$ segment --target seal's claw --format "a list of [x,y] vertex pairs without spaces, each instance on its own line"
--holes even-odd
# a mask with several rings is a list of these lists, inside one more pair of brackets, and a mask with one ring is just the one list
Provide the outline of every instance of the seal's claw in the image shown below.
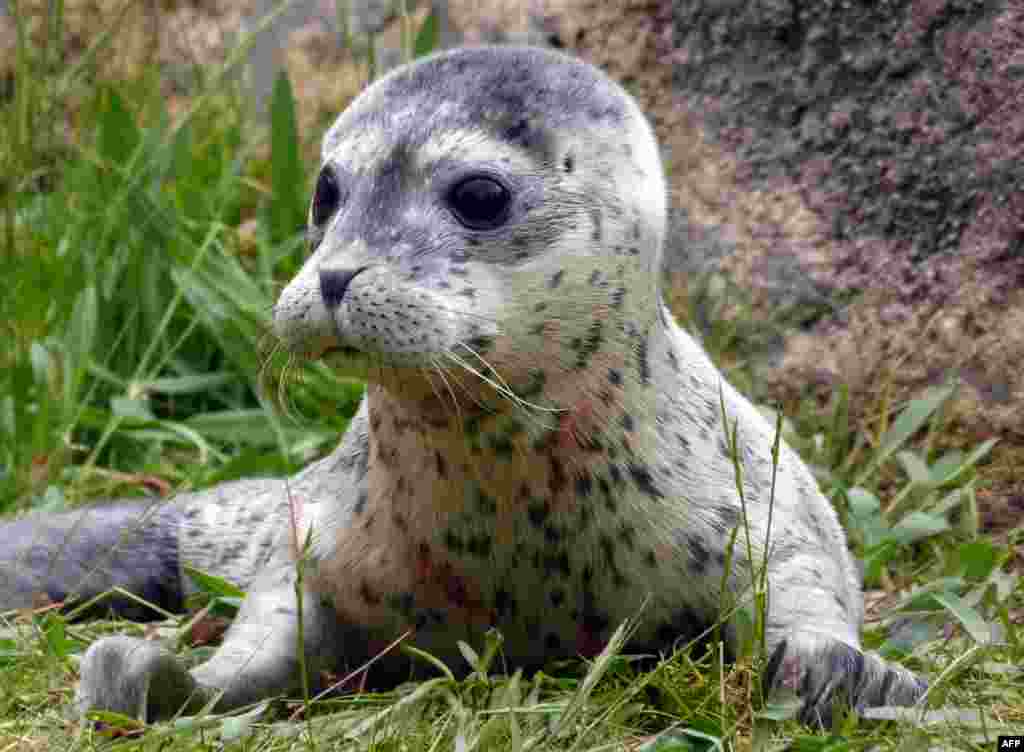
[[207,698],[190,674],[172,653],[157,643],[123,636],[113,636],[97,641],[87,650],[81,662],[81,680],[76,697],[76,704],[80,715],[92,710],[113,711],[142,721],[173,716],[177,711],[197,711]]

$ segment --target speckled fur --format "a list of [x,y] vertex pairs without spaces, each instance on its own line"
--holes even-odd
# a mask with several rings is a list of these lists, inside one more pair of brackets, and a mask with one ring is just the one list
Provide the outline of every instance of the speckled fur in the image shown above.
[[[509,664],[536,666],[552,658],[595,654],[622,620],[643,613],[631,649],[668,651],[676,640],[698,637],[720,618],[723,573],[733,600],[749,596],[750,567],[743,544],[725,574],[726,545],[741,516],[725,420],[738,426],[738,449],[755,560],[769,559],[769,684],[799,691],[805,720],[827,722],[834,698],[842,694],[855,705],[915,702],[926,685],[915,676],[858,650],[863,598],[836,516],[795,452],[781,446],[768,551],[773,428],[733,389],[662,304],[657,280],[665,225],[665,187],[654,137],[631,97],[593,68],[562,55],[533,49],[477,48],[442,54],[391,74],[362,93],[325,136],[322,159],[337,175],[342,207],[310,232],[314,252],[275,306],[275,330],[288,349],[370,381],[364,403],[337,450],[292,479],[185,505],[180,558],[232,576],[253,589],[221,650],[184,681],[151,644],[100,641],[84,659],[80,705],[139,712],[139,691],[118,690],[128,676],[178,676],[164,683],[177,689],[149,704],[151,715],[194,690],[203,698],[222,688],[226,707],[296,686],[295,623],[287,495],[294,503],[301,538],[311,533],[306,625],[307,656],[313,667],[352,668],[410,627],[415,644],[458,666],[457,638],[476,642],[490,626],[500,627]],[[444,204],[452,181],[481,171],[505,182],[513,196],[508,220],[493,231],[466,230]],[[376,666],[382,675],[403,676],[405,660],[388,656]]]

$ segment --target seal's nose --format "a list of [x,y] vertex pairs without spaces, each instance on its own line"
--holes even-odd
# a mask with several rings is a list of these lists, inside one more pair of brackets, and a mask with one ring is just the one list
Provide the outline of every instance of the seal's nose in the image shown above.
[[334,309],[341,303],[351,282],[355,276],[369,267],[364,266],[353,269],[320,269],[319,274],[321,296],[324,304],[329,309]]

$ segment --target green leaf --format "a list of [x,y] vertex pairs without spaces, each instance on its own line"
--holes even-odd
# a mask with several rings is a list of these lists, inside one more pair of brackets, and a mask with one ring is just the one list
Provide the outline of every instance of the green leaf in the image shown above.
[[64,341],[69,365],[74,374],[65,377],[65,399],[70,406],[78,401],[78,386],[86,373],[96,337],[99,317],[99,305],[96,287],[89,285],[78,294],[72,312],[68,330]]
[[277,436],[266,412],[259,409],[242,409],[200,413],[192,416],[185,422],[189,427],[197,431],[207,438],[216,441],[235,442],[253,446],[276,446]]
[[854,517],[860,520],[866,520],[878,515],[880,510],[880,501],[874,494],[861,487],[855,487],[848,490],[846,494],[849,504],[850,510]]
[[425,18],[416,35],[413,47],[413,54],[414,58],[422,57],[431,53],[439,46],[440,40],[440,30],[437,18],[432,10]]
[[861,485],[895,452],[908,440],[921,429],[940,407],[954,392],[955,386],[950,385],[932,389],[922,397],[912,400],[900,414],[883,437],[870,463],[855,480],[854,485]]
[[957,468],[942,476],[937,476],[937,484],[941,485],[951,483],[960,478],[960,476],[973,467],[988,454],[998,441],[998,439],[994,438],[984,442],[973,450],[962,460]]
[[950,529],[950,525],[944,518],[923,512],[916,511],[908,514],[889,530],[886,538],[901,544],[908,544]]
[[991,630],[982,616],[957,595],[948,591],[938,593],[934,593],[932,597],[946,608],[946,610],[956,618],[970,635],[974,641],[980,645],[988,644],[991,640]]
[[133,116],[128,110],[118,92],[108,87],[101,95],[101,107],[98,146],[99,157],[116,165],[126,165],[140,142],[140,133]]
[[902,466],[910,481],[915,484],[926,485],[930,483],[931,479],[931,474],[928,465],[919,457],[915,453],[908,451],[901,451],[896,453],[896,458]]
[[986,540],[979,540],[960,544],[956,551],[962,570],[963,576],[969,580],[978,581],[986,579],[1006,556],[1004,548]]
[[234,742],[250,735],[253,731],[253,724],[266,712],[269,702],[262,702],[256,708],[241,714],[227,717],[222,720],[220,729],[222,742]]
[[270,231],[273,242],[282,242],[301,232],[305,223],[305,192],[302,165],[299,152],[299,139],[294,96],[286,72],[282,70],[275,81],[271,103],[271,181],[272,195],[269,209]]
[[58,613],[49,613],[42,619],[42,629],[47,647],[50,654],[60,658],[65,658],[81,648],[80,642],[70,637],[67,632],[65,619]]
[[480,658],[474,649],[467,643],[461,640],[457,641],[457,647],[464,658],[473,670],[482,674]]
[[238,378],[232,373],[221,371],[222,372],[197,373],[185,376],[158,378],[137,382],[136,387],[145,392],[151,392],[176,395],[187,394],[192,394],[209,391],[221,386],[235,382]]
[[117,417],[126,418],[134,418],[145,421],[151,421],[155,419],[151,412],[147,403],[143,400],[132,399],[125,397],[113,397],[110,403],[112,414]]
[[182,568],[186,574],[193,582],[200,591],[209,595],[226,598],[245,598],[245,592],[225,579],[205,572],[185,563]]

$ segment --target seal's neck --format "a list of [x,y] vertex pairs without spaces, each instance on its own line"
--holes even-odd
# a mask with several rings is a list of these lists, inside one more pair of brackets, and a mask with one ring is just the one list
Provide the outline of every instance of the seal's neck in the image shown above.
[[369,432],[367,487],[370,502],[408,518],[490,514],[522,516],[524,510],[568,508],[602,494],[613,494],[615,485],[631,479],[631,487],[651,490],[648,458],[653,452],[659,392],[672,387],[662,379],[655,388],[655,358],[662,358],[671,346],[667,319],[655,316],[647,328],[618,327],[617,341],[608,336],[600,349],[588,355],[586,368],[565,367],[533,394],[519,398],[502,396],[490,385],[465,383],[449,390],[441,380],[420,392],[386,383],[370,384],[366,396]]

